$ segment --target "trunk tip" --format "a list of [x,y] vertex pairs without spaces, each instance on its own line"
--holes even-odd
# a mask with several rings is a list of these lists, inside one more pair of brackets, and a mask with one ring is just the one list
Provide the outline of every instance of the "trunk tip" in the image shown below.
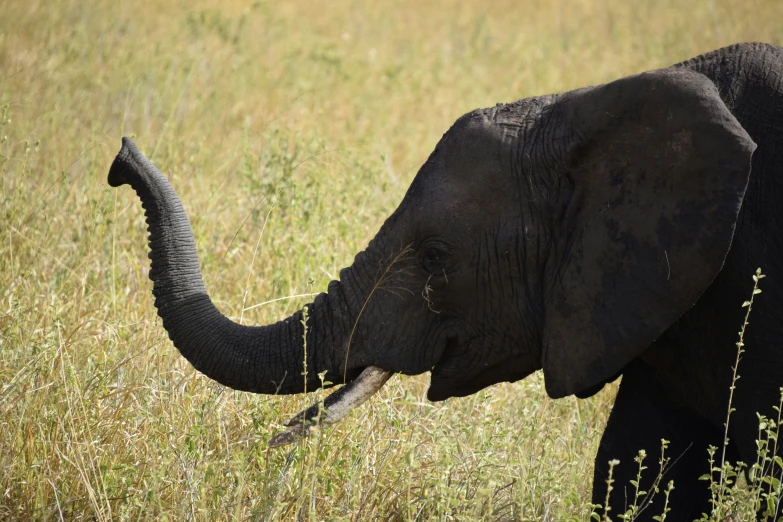
[[111,166],[108,175],[108,184],[113,187],[118,187],[124,184],[129,184],[128,174],[132,172],[129,163],[133,157],[140,153],[135,143],[129,137],[122,137],[122,146]]

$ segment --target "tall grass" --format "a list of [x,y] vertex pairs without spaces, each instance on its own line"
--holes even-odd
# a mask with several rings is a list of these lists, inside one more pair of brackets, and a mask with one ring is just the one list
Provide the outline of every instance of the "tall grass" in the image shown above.
[[284,419],[312,401],[312,397],[273,398],[231,392],[196,373],[170,345],[152,306],[142,210],[131,190],[109,190],[104,177],[122,135],[129,133],[172,181],[190,214],[207,286],[220,309],[245,323],[264,323],[293,313],[307,298],[282,299],[247,310],[254,304],[321,290],[370,238],[400,199],[416,171],[440,136],[459,115],[476,107],[586,85],[669,64],[739,40],[781,41],[779,26],[783,5],[775,0],[678,2],[672,0],[613,2],[596,0],[466,1],[449,5],[418,1],[370,2],[107,1],[0,0],[0,519],[130,520],[446,520],[587,519],[593,456],[616,388],[612,386],[588,401],[546,399],[540,375],[435,405],[425,400],[428,377],[393,379],[378,396],[337,426],[289,450],[267,451],[266,442]]

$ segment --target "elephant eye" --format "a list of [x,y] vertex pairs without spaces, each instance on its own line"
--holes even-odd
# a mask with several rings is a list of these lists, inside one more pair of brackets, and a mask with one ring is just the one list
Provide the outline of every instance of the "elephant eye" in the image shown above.
[[449,253],[444,246],[438,245],[426,245],[421,251],[421,262],[423,267],[429,272],[433,274],[440,271],[449,256]]

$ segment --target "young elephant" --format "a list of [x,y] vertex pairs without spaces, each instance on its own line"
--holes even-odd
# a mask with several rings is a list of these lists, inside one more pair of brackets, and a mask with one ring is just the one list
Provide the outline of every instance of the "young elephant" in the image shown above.
[[[189,222],[174,190],[128,138],[108,172],[111,186],[129,183],[141,197],[149,226],[155,304],[173,343],[200,372],[232,388],[266,394],[290,394],[318,388],[320,371],[332,382],[363,382],[330,403],[341,407],[333,419],[383,385],[390,371],[411,375],[431,371],[430,401],[468,395],[497,382],[518,380],[543,367],[547,392],[553,398],[591,395],[622,374],[622,383],[596,458],[593,501],[604,503],[609,459],[619,459],[611,501],[616,514],[633,494],[623,490],[635,475],[633,458],[641,448],[656,455],[662,438],[672,441],[667,453],[678,460],[663,479],[675,481],[669,519],[690,520],[709,509],[707,487],[697,477],[708,472],[706,446],[722,444],[737,338],[755,270],[760,266],[770,276],[751,319],[729,433],[731,459],[755,461],[756,412],[770,413],[783,385],[783,284],[783,242],[778,236],[783,216],[783,50],[764,44],[739,44],[670,67],[571,92],[535,97],[472,112],[458,119],[417,174],[404,199],[363,252],[308,307],[306,355],[300,313],[270,326],[248,327],[231,322],[213,306],[202,281]],[[312,412],[295,417],[304,430]],[[387,285],[410,291],[374,291]],[[651,506],[639,520],[661,512]],[[301,375],[303,357],[307,358],[307,376]]]

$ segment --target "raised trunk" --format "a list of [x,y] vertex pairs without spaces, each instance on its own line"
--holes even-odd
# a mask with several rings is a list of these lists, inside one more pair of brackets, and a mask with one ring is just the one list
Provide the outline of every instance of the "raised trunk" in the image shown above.
[[[129,138],[123,138],[123,144],[109,171],[108,182],[114,187],[129,183],[142,201],[148,225],[151,266],[149,277],[154,283],[155,306],[172,341],[186,359],[198,370],[213,379],[234,389],[267,394],[299,393],[312,390],[320,385],[318,373],[325,370],[332,381],[337,382],[336,376],[342,377],[343,367],[335,367],[341,357],[347,309],[339,282],[332,283],[329,295],[322,294],[309,306],[307,365],[307,379],[303,379],[304,357],[304,330],[301,311],[273,325],[261,327],[241,326],[221,314],[207,294],[200,270],[191,227],[183,207],[173,188]],[[349,367],[349,377],[355,376],[361,369]]]

